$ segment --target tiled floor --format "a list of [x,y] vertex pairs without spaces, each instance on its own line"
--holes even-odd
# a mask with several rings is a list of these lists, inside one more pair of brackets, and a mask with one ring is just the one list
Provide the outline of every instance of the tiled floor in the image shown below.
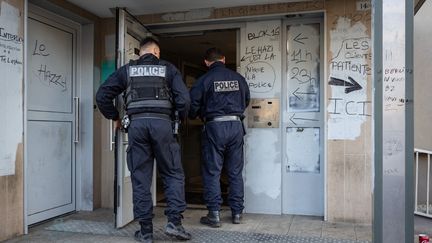
[[[195,235],[193,242],[276,242],[340,242],[371,241],[372,237],[371,230],[371,226],[359,225],[347,223],[340,223],[336,224],[332,223],[324,222],[321,217],[314,217],[287,215],[275,215],[245,214],[243,220],[243,224],[237,225],[230,224],[230,216],[229,212],[222,212],[223,223],[221,228],[216,229],[211,229],[199,223],[199,218],[207,212],[201,209],[189,209],[184,214],[184,218],[183,225]],[[129,226],[122,233],[112,230],[113,218],[112,211],[101,209],[93,212],[82,212],[54,220],[30,229],[30,234],[8,241],[11,242],[133,242],[132,236],[128,234],[138,228],[138,224],[134,223]],[[92,232],[87,225],[83,232],[78,230],[69,228],[62,229],[61,223],[76,222],[81,221],[90,223],[99,222],[106,226],[108,230],[99,228],[97,233]],[[166,221],[163,215],[163,208],[156,206],[155,211],[154,226],[159,235],[156,239],[166,241],[166,239],[161,233]]]

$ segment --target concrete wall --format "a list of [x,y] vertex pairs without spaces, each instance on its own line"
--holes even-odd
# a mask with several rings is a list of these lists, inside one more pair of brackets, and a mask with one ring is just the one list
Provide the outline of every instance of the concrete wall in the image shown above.
[[166,23],[171,23],[189,21],[195,21],[212,19],[213,20],[221,20],[229,18],[235,18],[249,16],[258,16],[285,13],[296,13],[318,11],[323,10],[325,2],[324,0],[317,0],[313,1],[294,2],[273,4],[251,5],[234,7],[220,8],[201,9],[170,13],[156,13],[137,17],[145,24]]
[[23,233],[23,207],[24,205],[23,196],[23,100],[24,95],[23,88],[23,84],[24,30],[24,0],[0,0],[0,71],[2,76],[0,83],[3,91],[0,91],[0,110],[1,114],[5,114],[2,123],[2,132],[0,136],[0,214],[1,218],[0,223],[0,241],[4,240]]
[[[95,118],[95,130],[99,130],[100,134],[97,138],[100,146],[100,151],[101,165],[100,169],[101,173],[101,208],[113,208],[114,204],[114,152],[110,150],[110,143],[109,133],[110,125],[108,120],[103,117],[101,113],[97,111],[98,115]],[[108,19],[103,19],[101,22],[101,30],[100,34],[101,40],[100,44],[101,62],[101,79],[100,83],[103,83],[108,76],[115,70],[115,36],[116,32],[115,19],[112,18]],[[100,84],[95,84],[95,89],[96,91]]]
[[[328,66],[326,71],[328,79],[327,92],[327,215],[329,221],[364,223],[371,223],[372,214],[372,153],[373,143],[371,126],[372,122],[372,102],[371,55],[371,10],[358,10],[357,0],[327,0],[326,4],[327,20],[326,24],[327,30],[327,58]],[[332,77],[348,81],[351,76],[363,89],[348,92],[344,86],[338,86],[335,82],[331,82]]]
[[415,139],[414,144],[415,148],[418,148],[432,151],[432,107],[430,103],[432,88],[432,72],[431,68],[432,58],[432,45],[431,41],[432,31],[432,1],[425,1],[423,5],[414,17],[414,125]]

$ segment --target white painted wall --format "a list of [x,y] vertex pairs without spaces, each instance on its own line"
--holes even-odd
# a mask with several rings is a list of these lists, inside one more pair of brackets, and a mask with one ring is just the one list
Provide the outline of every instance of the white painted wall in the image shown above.
[[[214,8],[219,8],[265,4],[293,2],[311,1],[309,0],[238,0],[234,1],[228,0],[208,1],[196,0],[181,1],[175,0],[153,1],[122,0],[120,5],[130,11],[134,15],[150,14],[163,12],[167,13],[171,12],[190,11],[185,17],[182,13],[166,14],[165,17],[169,19],[187,18],[188,19],[198,19],[209,15]],[[101,17],[112,17],[113,13],[109,10],[119,6],[119,0],[94,0],[90,1],[84,0],[68,0],[68,1]]]
[[93,118],[93,99],[94,57],[94,24],[87,24],[81,26],[81,61],[79,64],[81,67],[80,82],[78,94],[80,98],[79,141],[77,145],[77,164],[81,171],[80,176],[77,181],[80,187],[77,187],[79,194],[77,197],[78,210],[93,210],[93,196],[94,198],[93,185],[94,181],[93,176]]
[[[245,167],[244,171],[245,185],[245,211],[249,213],[258,213],[281,214],[281,159],[282,139],[280,125],[279,128],[248,128],[245,140]],[[241,30],[241,48],[240,52],[241,60],[240,64],[241,68],[241,74],[245,76],[251,91],[251,98],[272,98],[281,99],[281,72],[282,68],[281,59],[281,39],[282,35],[281,26],[281,21],[252,22],[246,23],[246,27]]]
[[[370,102],[367,97],[368,87],[367,89],[368,78],[371,74],[371,68],[368,63],[370,59],[369,53],[371,46],[371,41],[368,35],[366,26],[360,22],[353,23],[349,18],[340,17],[337,22],[336,28],[330,31],[330,45],[332,56],[330,64],[329,75],[328,79],[331,92],[327,109],[328,113],[328,135],[327,139],[348,140],[355,140],[360,137],[362,125],[367,121],[367,117],[371,114],[367,109]],[[356,84],[360,85],[359,89],[352,91],[350,89],[356,86],[348,86]]]
[[4,1],[0,5],[0,76],[1,74],[0,83],[1,87],[0,92],[0,111],[3,115],[2,128],[2,133],[0,136],[0,176],[14,175],[16,158],[18,147],[22,142],[23,126],[23,61],[23,45],[24,41],[19,32],[21,20],[19,9]]

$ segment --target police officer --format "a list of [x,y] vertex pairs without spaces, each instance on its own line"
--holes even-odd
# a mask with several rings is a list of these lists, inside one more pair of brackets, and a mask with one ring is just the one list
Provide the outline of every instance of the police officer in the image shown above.
[[202,172],[204,188],[204,199],[208,210],[208,214],[200,219],[200,223],[213,227],[220,227],[220,206],[222,202],[220,183],[220,177],[223,165],[228,173],[229,184],[229,189],[228,202],[231,209],[232,219],[232,223],[237,224],[241,223],[241,218],[244,207],[244,194],[242,172],[244,163],[243,152],[243,137],[245,133],[242,121],[244,112],[249,103],[250,98],[250,94],[248,86],[244,78],[239,74],[225,67],[225,57],[221,50],[217,48],[211,48],[206,51],[204,61],[209,70],[206,74],[199,78],[191,89],[191,110],[188,116],[193,119],[199,116],[205,123],[202,135],[202,153],[203,161]]
[[165,195],[167,199],[167,207],[165,211],[168,221],[165,230],[166,234],[180,240],[189,240],[192,236],[185,231],[181,224],[182,214],[186,208],[184,188],[184,175],[180,155],[180,148],[173,133],[173,112],[178,110],[180,117],[186,117],[190,104],[190,99],[188,91],[179,72],[171,63],[159,59],[160,55],[159,43],[154,39],[149,37],[142,40],[140,44],[140,58],[123,66],[109,77],[97,92],[96,99],[99,109],[106,118],[116,121],[116,127],[120,126],[119,112],[113,105],[113,99],[123,92],[126,112],[130,118],[130,125],[128,129],[128,137],[127,164],[131,174],[133,192],[134,218],[140,222],[141,229],[135,233],[135,240],[143,242],[152,242],[153,236],[152,214],[153,207],[150,189],[152,180],[154,158],[156,158],[157,167],[164,183]]

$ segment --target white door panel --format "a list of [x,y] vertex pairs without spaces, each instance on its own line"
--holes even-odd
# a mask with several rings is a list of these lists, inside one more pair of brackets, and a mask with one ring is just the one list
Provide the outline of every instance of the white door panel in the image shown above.
[[27,78],[27,132],[26,136],[27,154],[26,182],[27,188],[27,206],[28,224],[32,224],[73,211],[76,209],[75,178],[76,163],[75,158],[75,145],[74,140],[76,131],[76,106],[74,106],[74,100],[76,85],[76,42],[78,27],[54,15],[42,13],[36,8],[31,8],[28,19]]
[[32,91],[28,95],[28,110],[37,111],[66,112],[72,113],[73,74],[73,62],[72,55],[73,49],[74,33],[52,26],[37,19],[29,18],[28,25],[29,38],[28,40],[29,46],[28,50],[29,76],[28,89]]
[[283,200],[282,211],[286,214],[295,214],[324,216],[324,183],[323,128],[324,121],[323,86],[321,62],[322,23],[310,21],[302,23],[286,25],[286,90],[285,94],[286,104],[283,116],[285,128],[283,136],[285,141],[283,178]]
[[73,145],[71,137],[73,127],[71,122],[64,121],[60,122],[52,121],[28,121],[28,143],[32,145],[28,147],[28,154],[31,155],[28,159],[29,166],[28,173],[28,184],[33,189],[28,192],[28,214],[32,215],[50,208],[55,208],[72,204],[74,198],[72,189],[73,175],[72,171],[75,163],[72,163],[73,156],[71,148]]

